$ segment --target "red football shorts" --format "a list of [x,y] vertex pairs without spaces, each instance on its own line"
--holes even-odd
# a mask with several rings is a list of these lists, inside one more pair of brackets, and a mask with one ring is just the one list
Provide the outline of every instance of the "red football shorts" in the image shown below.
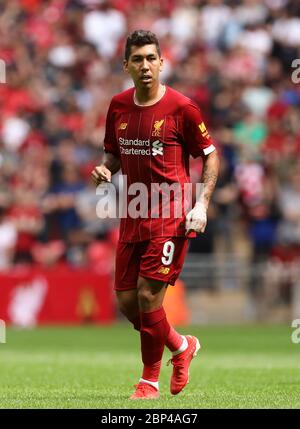
[[116,259],[115,290],[123,290],[136,289],[138,278],[140,276],[165,282],[173,286],[181,271],[186,253],[188,244],[188,240],[183,237],[156,237],[151,240],[131,243],[119,242],[117,248]]

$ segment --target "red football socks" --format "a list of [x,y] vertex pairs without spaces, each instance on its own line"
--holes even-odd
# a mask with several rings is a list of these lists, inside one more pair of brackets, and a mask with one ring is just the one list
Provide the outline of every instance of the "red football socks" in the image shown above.
[[161,365],[161,360],[151,365],[148,365],[144,364],[143,369],[142,379],[146,381],[157,382],[159,378],[160,371]]
[[[165,342],[166,347],[172,352],[177,351],[180,347],[182,344],[183,339],[181,335],[171,326]],[[133,325],[135,330],[140,331],[141,327],[140,315],[135,318],[130,320],[130,321]]]
[[144,369],[142,378],[151,381],[158,381],[163,351],[167,336],[170,330],[170,326],[166,318],[166,314],[162,306],[161,308],[150,312],[140,312],[141,327],[140,332],[141,342],[142,360],[144,364]]
[[165,344],[171,352],[174,352],[178,350],[182,344],[183,340],[182,336],[171,326],[170,325],[170,330],[166,340],[166,342]]

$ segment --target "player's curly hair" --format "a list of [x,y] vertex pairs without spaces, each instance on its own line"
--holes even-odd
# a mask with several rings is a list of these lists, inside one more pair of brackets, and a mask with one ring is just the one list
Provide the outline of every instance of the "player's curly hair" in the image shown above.
[[131,53],[131,47],[134,46],[138,46],[140,47],[149,44],[155,44],[156,46],[159,57],[161,56],[161,52],[158,40],[156,35],[150,31],[142,30],[137,30],[133,32],[127,37],[127,39],[125,47],[125,58],[128,62],[129,57]]

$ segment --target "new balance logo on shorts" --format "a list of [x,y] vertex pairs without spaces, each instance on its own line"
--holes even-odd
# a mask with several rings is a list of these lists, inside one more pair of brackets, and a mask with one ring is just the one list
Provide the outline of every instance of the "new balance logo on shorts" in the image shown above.
[[170,268],[168,267],[161,266],[158,270],[157,272],[161,274],[165,275],[169,274],[170,270]]

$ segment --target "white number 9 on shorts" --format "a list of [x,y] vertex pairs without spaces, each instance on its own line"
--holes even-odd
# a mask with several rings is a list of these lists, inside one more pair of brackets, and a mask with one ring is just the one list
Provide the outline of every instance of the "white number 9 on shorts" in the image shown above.
[[174,252],[175,248],[175,244],[171,241],[166,241],[163,248],[163,255],[164,255],[161,259],[162,263],[165,265],[169,265],[172,263],[173,259]]

